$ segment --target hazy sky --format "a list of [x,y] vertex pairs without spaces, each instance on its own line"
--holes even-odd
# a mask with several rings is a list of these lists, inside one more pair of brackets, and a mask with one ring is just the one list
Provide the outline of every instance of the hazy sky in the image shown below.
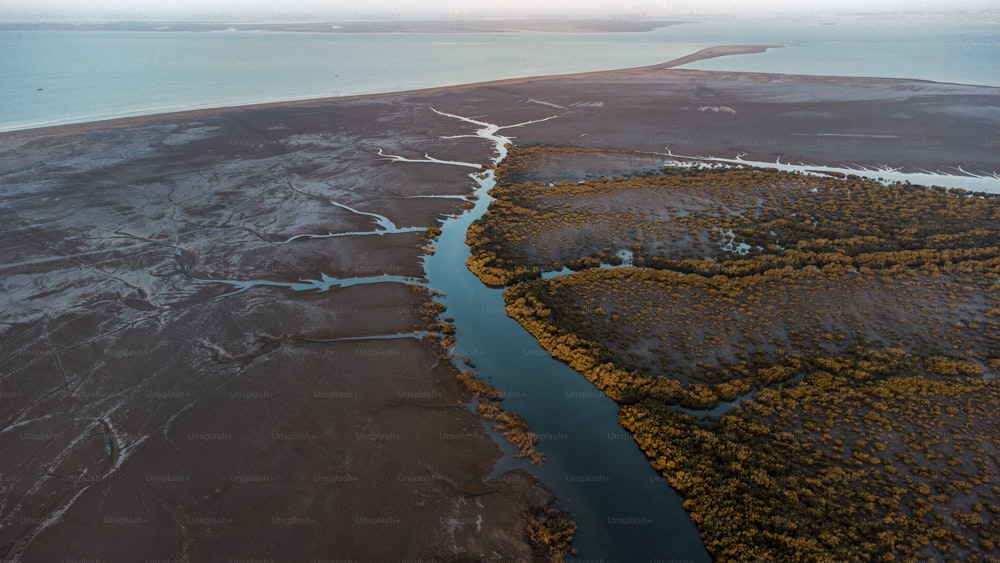
[[727,1],[665,0],[454,0],[285,0],[149,0],[138,2],[134,0],[0,0],[0,17],[9,17],[20,14],[33,16],[39,19],[130,19],[154,19],[171,16],[187,19],[297,19],[393,19],[419,16],[430,17],[456,16],[466,14],[478,16],[525,15],[537,14],[564,17],[600,15],[642,14],[652,16],[697,12],[706,13],[832,12],[836,11],[937,9],[986,9],[996,6],[996,0],[827,0],[819,2],[805,2],[801,0],[731,0]]

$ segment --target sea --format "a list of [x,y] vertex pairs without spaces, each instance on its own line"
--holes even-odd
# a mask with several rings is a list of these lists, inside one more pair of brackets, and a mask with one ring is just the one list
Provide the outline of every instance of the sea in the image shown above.
[[786,47],[762,53],[699,61],[682,67],[691,69],[906,78],[1000,87],[1000,15],[946,14],[927,15],[883,14],[824,16],[799,13],[755,17],[706,17],[686,20],[648,32],[606,33],[485,32],[481,33],[322,33],[227,30],[208,32],[171,31],[168,23],[155,31],[0,30],[0,131],[176,111],[288,100],[386,92],[528,76],[626,68],[666,62],[706,47],[724,44],[780,44]]

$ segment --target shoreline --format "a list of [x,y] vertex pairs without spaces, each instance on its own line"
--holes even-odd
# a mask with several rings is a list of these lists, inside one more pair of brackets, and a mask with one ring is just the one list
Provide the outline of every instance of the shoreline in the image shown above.
[[612,73],[650,72],[660,70],[666,70],[701,60],[733,55],[762,53],[774,48],[783,48],[783,45],[721,45],[706,48],[665,62],[636,67],[510,78],[450,85],[363,94],[284,100],[172,111],[129,116],[105,118],[89,121],[37,126],[0,132],[0,140],[6,139],[17,140],[22,134],[69,134],[84,133],[96,128],[118,128],[140,126],[167,120],[177,120],[196,119],[223,112],[260,110],[326,103],[388,98],[399,96],[443,94],[463,89],[506,86],[556,79],[586,79]]
[[564,79],[575,80],[596,79],[617,74],[630,75],[660,71],[675,73],[679,78],[694,77],[740,77],[761,79],[804,80],[865,84],[889,83],[987,89],[1000,91],[1000,86],[938,81],[922,79],[867,76],[729,71],[721,71],[677,68],[702,60],[744,54],[757,54],[787,46],[776,44],[763,45],[722,45],[704,48],[693,53],[664,62],[641,66],[558,74],[537,75],[437,86],[338,96],[326,96],[268,101],[177,110],[128,116],[98,118],[94,120],[40,125],[0,131],[0,141],[19,141],[28,136],[70,135],[83,134],[97,130],[137,127],[164,122],[206,118],[229,112],[269,110],[354,101],[391,99],[398,97],[437,95],[472,89],[511,86]]
[[689,21],[658,18],[648,19],[605,19],[590,17],[560,19],[506,18],[501,17],[466,20],[451,19],[431,20],[358,20],[246,22],[218,23],[183,21],[113,22],[0,22],[0,31],[122,31],[197,32],[203,33],[236,31],[241,32],[352,34],[364,33],[375,34],[400,33],[416,34],[425,33],[512,33],[527,32],[550,33],[643,33]]

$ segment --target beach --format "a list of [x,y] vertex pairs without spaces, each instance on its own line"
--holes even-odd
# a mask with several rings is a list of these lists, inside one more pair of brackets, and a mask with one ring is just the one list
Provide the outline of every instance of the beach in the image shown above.
[[[477,127],[435,111],[507,125],[549,119],[504,131],[518,143],[622,151],[623,159],[608,163],[608,171],[651,165],[677,154],[828,165],[991,174],[999,169],[1000,89],[919,81],[671,70],[699,58],[758,52],[771,46],[732,46],[709,49],[668,63],[619,71],[529,78],[405,92],[174,113],[0,134],[0,230],[3,234],[1,447],[5,497],[19,500],[1,511],[0,554],[26,560],[87,559],[446,559],[502,557],[521,561],[534,557],[525,536],[526,515],[549,506],[555,497],[523,470],[496,475],[494,465],[505,454],[473,410],[452,366],[424,336],[436,319],[427,305],[435,289],[421,284],[427,229],[468,206],[475,174],[495,156],[491,143],[471,138]],[[392,277],[325,291],[295,291],[289,285],[325,277],[340,279]],[[255,280],[275,283],[242,290],[240,283]]]

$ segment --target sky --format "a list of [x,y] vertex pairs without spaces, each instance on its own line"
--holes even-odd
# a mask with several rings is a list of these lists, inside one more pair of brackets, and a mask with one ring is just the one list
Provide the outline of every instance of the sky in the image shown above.
[[694,13],[719,14],[814,13],[818,12],[869,11],[997,9],[996,0],[824,0],[810,2],[799,0],[617,0],[419,0],[274,0],[113,0],[0,0],[0,18],[11,19],[18,16],[38,20],[73,20],[84,19],[109,20],[177,18],[187,20],[239,21],[244,20],[289,20],[320,21],[330,19],[429,19],[468,16],[477,17],[526,16],[573,17],[609,15],[643,15],[647,16],[686,15]]

